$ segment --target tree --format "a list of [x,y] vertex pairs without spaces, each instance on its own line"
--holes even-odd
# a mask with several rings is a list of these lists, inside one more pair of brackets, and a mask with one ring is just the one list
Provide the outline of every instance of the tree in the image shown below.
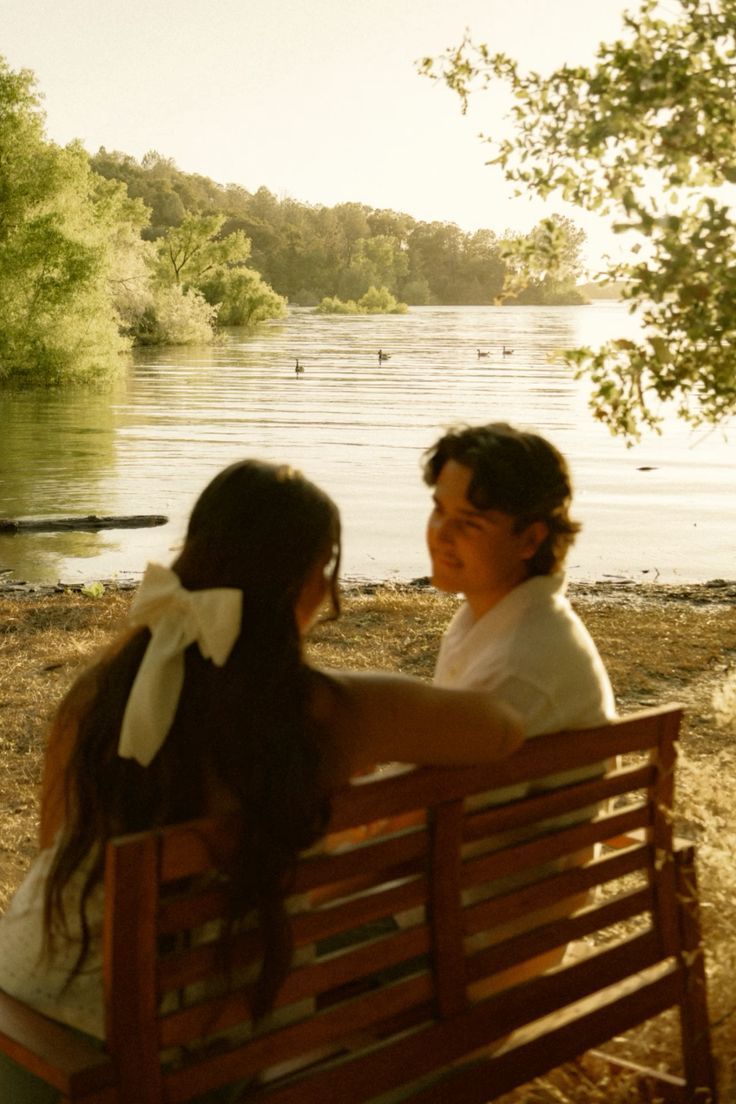
[[148,224],[148,212],[141,200],[130,198],[124,186],[115,180],[107,180],[93,173],[92,177],[96,206],[100,212],[105,211],[105,224],[108,229],[105,245],[109,258],[107,281],[120,333],[127,339],[135,336],[139,320],[152,301],[150,272],[154,247],[140,236]]
[[506,265],[503,283],[503,291],[496,299],[503,300],[510,298],[515,302],[523,304],[579,304],[586,301],[576,288],[576,282],[583,270],[581,248],[585,241],[585,233],[571,220],[558,214],[542,220],[528,235],[510,235],[504,240],[502,252]]
[[217,315],[217,308],[209,304],[201,293],[191,288],[184,289],[179,283],[156,288],[150,306],[141,318],[137,332],[138,344],[177,345],[202,345],[211,343]]
[[405,250],[408,246],[409,233],[417,221],[409,215],[388,209],[371,210],[366,217],[372,236],[388,236],[395,240],[399,248]]
[[398,301],[388,288],[371,286],[357,302],[359,312],[368,314],[381,313],[402,314],[407,312],[407,304]]
[[[102,147],[91,159],[93,170],[107,178],[114,178],[125,182],[131,197],[141,198],[150,210],[150,224],[143,230],[143,236],[150,240],[157,240],[172,226],[178,226],[188,211],[194,214],[223,214],[229,222],[241,220],[246,212],[250,195],[236,185],[221,185],[201,175],[186,173],[178,169],[173,159],[163,156],[154,150],[147,152],[139,163],[132,156],[115,151],[108,151]],[[225,234],[243,227],[228,225]]]
[[351,264],[358,241],[370,236],[370,229],[367,219],[369,208],[359,203],[342,203],[333,208],[339,226],[341,261],[346,268]]
[[430,304],[432,298],[430,285],[426,277],[416,277],[409,280],[404,284],[402,293],[405,299],[408,304],[422,306]]
[[639,341],[616,340],[598,349],[574,349],[567,358],[593,380],[593,412],[614,431],[635,438],[642,424],[659,425],[659,404],[673,402],[679,415],[693,424],[724,421],[736,410],[736,228],[731,213],[727,186],[736,182],[733,136],[736,125],[736,0],[643,0],[638,13],[624,15],[622,38],[599,47],[594,66],[563,66],[548,76],[521,73],[516,61],[466,40],[439,59],[423,59],[422,71],[448,83],[466,103],[474,88],[506,80],[513,94],[514,136],[495,143],[493,160],[519,188],[545,197],[555,193],[567,201],[609,217],[615,230],[632,238],[632,262],[611,264],[606,277],[626,281],[625,296],[643,324]]
[[488,304],[494,302],[502,292],[506,269],[506,265],[502,253],[502,244],[491,230],[479,230],[465,239],[459,276],[455,294],[465,303]]
[[[250,242],[249,266],[279,295],[299,305],[314,306],[326,298],[332,304],[337,296],[354,303],[372,287],[386,287],[399,299],[415,304],[442,303],[491,303],[501,294],[508,267],[501,254],[505,244],[489,229],[466,235],[455,224],[419,223],[407,214],[350,203],[331,208],[301,203],[289,197],[279,199],[262,186],[253,195],[235,185],[222,186],[210,179],[178,170],[173,161],[151,150],[140,163],[126,154],[100,149],[92,160],[93,169],[107,178],[124,181],[131,196],[140,197],[151,212],[151,223],[142,230],[143,237],[157,244],[164,264],[159,276],[165,280],[175,277],[180,258],[167,257],[163,238],[181,248],[186,265],[189,247],[208,242],[207,228],[199,241],[203,218],[223,218],[212,238],[221,244],[238,231]],[[540,288],[537,284],[541,276],[519,270],[519,277],[528,276],[526,294],[546,302],[571,301],[570,289],[547,273]],[[210,303],[220,303],[219,321],[226,323],[241,316],[233,301],[242,299],[234,289],[226,294],[219,275],[209,272],[202,279],[202,287],[220,286],[222,292],[206,291]],[[552,222],[552,238],[561,237]],[[238,280],[241,290],[250,282]]]
[[354,246],[351,264],[341,273],[338,290],[341,296],[355,298],[365,294],[372,287],[385,287],[395,293],[408,272],[408,259],[406,253],[395,238],[387,235],[375,235],[370,237],[358,239]]
[[220,325],[229,326],[252,326],[267,319],[282,317],[286,312],[286,299],[275,292],[252,268],[238,267],[218,272],[199,286],[207,303],[216,304],[218,308],[217,318]]
[[[259,274],[245,265],[250,253],[250,243],[242,231],[238,230],[223,237],[219,233],[225,220],[225,215],[195,215],[187,212],[179,226],[171,228],[157,243],[156,281],[163,289],[179,288],[184,294],[180,301],[164,300],[165,310],[176,319],[176,326],[153,328],[153,334],[166,331],[192,335],[186,340],[179,340],[175,343],[201,342],[204,325],[216,319],[221,325],[253,325],[268,318],[281,316],[285,311],[286,301],[263,281]],[[192,325],[186,328],[180,322],[188,310],[193,311]],[[198,297],[211,306],[207,312],[197,302]],[[158,305],[154,304],[154,316],[161,322]],[[172,315],[172,304],[177,309]]]
[[125,237],[143,218],[142,209],[129,204],[121,185],[103,182],[91,172],[86,153],[75,143],[63,149],[45,140],[44,119],[30,71],[13,72],[0,58],[0,326],[0,378],[27,383],[50,383],[107,375],[118,366],[118,353],[127,346],[119,333],[111,279],[116,258],[122,248],[119,232]]
[[187,212],[178,226],[170,228],[157,243],[158,258],[157,271],[159,278],[164,285],[173,282],[188,287],[197,287],[206,280],[210,279],[231,265],[243,265],[250,255],[250,243],[241,230],[222,238],[218,236],[225,219],[223,215],[208,215],[200,216]]
[[408,279],[413,282],[424,278],[429,282],[433,301],[449,304],[463,301],[458,294],[458,281],[461,269],[465,236],[455,223],[416,223],[409,236],[409,266]]

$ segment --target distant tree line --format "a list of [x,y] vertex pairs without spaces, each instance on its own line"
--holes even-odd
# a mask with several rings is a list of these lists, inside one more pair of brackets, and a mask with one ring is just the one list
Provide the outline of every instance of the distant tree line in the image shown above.
[[405,304],[489,304],[505,296],[524,303],[582,302],[575,288],[584,236],[568,219],[545,219],[529,236],[529,242],[553,242],[554,265],[539,261],[539,248],[529,250],[530,264],[519,262],[519,235],[499,237],[488,229],[466,234],[453,223],[422,223],[405,214],[349,202],[331,208],[278,198],[262,187],[252,194],[237,185],[221,185],[205,177],[180,171],[173,162],[152,150],[139,162],[128,154],[101,150],[91,158],[78,142],[63,148],[47,140],[34,75],[28,70],[13,71],[0,59],[0,381],[53,384],[108,375],[131,344],[191,344],[212,341],[217,325],[248,326],[285,313],[287,301],[328,311],[402,311]]
[[324,298],[359,301],[372,288],[384,288],[398,300],[411,304],[486,305],[504,297],[511,302],[546,304],[584,302],[575,285],[582,268],[580,252],[586,236],[570,220],[556,216],[544,221],[529,234],[530,240],[551,232],[561,238],[564,246],[556,255],[554,268],[529,267],[523,272],[505,256],[508,244],[520,235],[498,235],[486,229],[466,234],[455,223],[418,221],[406,213],[374,209],[361,203],[345,203],[330,207],[302,203],[290,198],[279,199],[263,186],[253,194],[235,184],[221,185],[204,176],[182,172],[171,160],[151,150],[140,162],[128,154],[102,149],[90,160],[96,174],[126,184],[129,196],[141,199],[151,211],[150,222],[142,233],[153,243],[166,236],[187,217],[220,216],[222,235],[242,234],[251,244],[249,263],[274,290],[295,305],[317,306]]

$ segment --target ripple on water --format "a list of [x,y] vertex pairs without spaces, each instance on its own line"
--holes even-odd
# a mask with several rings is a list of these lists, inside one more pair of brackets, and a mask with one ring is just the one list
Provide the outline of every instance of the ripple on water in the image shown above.
[[[247,455],[294,463],[333,494],[344,516],[346,573],[355,577],[408,579],[427,574],[423,537],[428,496],[420,475],[421,453],[445,426],[460,421],[507,420],[545,432],[570,459],[576,486],[576,512],[585,527],[571,558],[573,578],[595,578],[607,574],[643,580],[658,570],[660,581],[700,581],[736,573],[736,518],[731,450],[720,434],[694,435],[672,422],[665,433],[629,451],[587,413],[585,386],[552,356],[558,349],[636,332],[634,322],[620,304],[602,303],[582,308],[413,308],[406,316],[328,317],[298,309],[254,335],[229,330],[222,344],[204,349],[139,350],[126,377],[108,395],[30,394],[0,397],[0,516],[100,513],[166,513],[171,523],[159,529],[0,537],[0,569],[11,568],[17,577],[43,581],[96,578],[141,571],[148,558],[168,559],[179,542],[194,497],[219,467]],[[297,379],[294,370],[296,356],[306,371]],[[379,365],[378,348],[392,355]],[[515,350],[504,358],[503,344]]]

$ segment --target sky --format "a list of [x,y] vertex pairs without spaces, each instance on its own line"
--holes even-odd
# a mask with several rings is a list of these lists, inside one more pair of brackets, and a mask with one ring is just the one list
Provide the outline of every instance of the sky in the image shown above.
[[48,138],[62,144],[78,138],[91,153],[103,146],[141,158],[151,148],[174,160],[179,168],[254,191],[263,185],[279,197],[327,206],[349,201],[406,212],[423,221],[452,221],[468,232],[482,227],[526,231],[553,210],[571,216],[588,234],[587,255],[591,265],[617,242],[598,218],[561,204],[515,197],[497,169],[486,165],[489,153],[478,132],[498,134],[508,102],[501,93],[477,95],[464,118],[458,100],[447,88],[417,75],[417,60],[458,44],[467,28],[474,39],[517,58],[523,68],[545,72],[563,63],[591,63],[599,42],[618,37],[623,10],[639,8],[636,0],[209,0],[0,0],[0,52],[12,69],[33,69],[44,98]]

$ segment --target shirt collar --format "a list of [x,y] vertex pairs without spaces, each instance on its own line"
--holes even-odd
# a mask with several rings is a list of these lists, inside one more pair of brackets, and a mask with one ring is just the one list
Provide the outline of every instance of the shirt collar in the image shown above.
[[[553,599],[559,594],[564,596],[567,580],[564,573],[553,573],[555,574],[533,576],[514,588],[489,610],[474,622],[474,626],[492,626],[495,632],[507,623],[515,622],[526,609]],[[466,620],[471,621],[473,616],[466,605]]]

